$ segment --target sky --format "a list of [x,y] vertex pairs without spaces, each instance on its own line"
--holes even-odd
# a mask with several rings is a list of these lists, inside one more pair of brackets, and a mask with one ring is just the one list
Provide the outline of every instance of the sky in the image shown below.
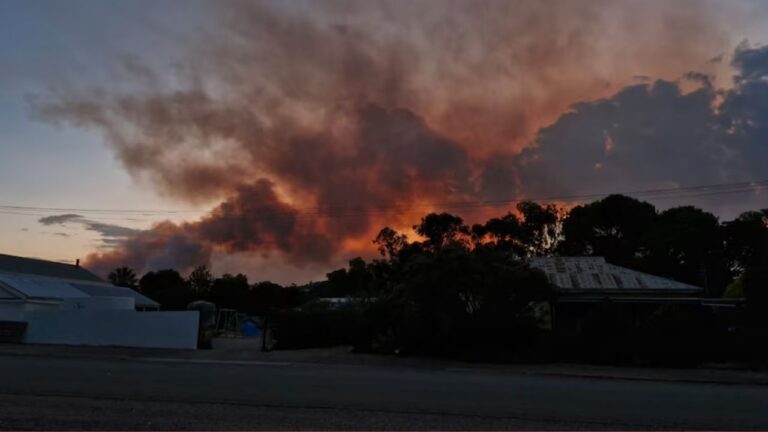
[[[120,264],[143,271],[168,267],[184,270],[209,263],[215,272],[246,272],[251,279],[301,283],[318,279],[353,256],[372,256],[371,238],[386,224],[405,231],[429,210],[452,210],[471,221],[506,213],[512,199],[573,196],[679,187],[680,191],[644,196],[660,208],[694,203],[728,221],[744,210],[768,207],[766,190],[749,182],[768,180],[768,109],[763,101],[768,94],[767,5],[760,1],[419,1],[94,1],[0,0],[0,252],[70,262],[79,259],[101,274]],[[736,183],[732,189],[703,193],[685,187]],[[495,206],[472,207],[479,201],[496,201]]]

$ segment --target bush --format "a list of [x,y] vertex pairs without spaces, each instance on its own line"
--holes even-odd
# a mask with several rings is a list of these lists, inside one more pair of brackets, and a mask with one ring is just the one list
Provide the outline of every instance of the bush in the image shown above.
[[636,360],[652,365],[681,367],[686,366],[693,366],[703,361],[706,356],[706,348],[710,335],[715,336],[712,330],[713,318],[710,312],[697,305],[672,305],[659,306],[654,313],[647,318],[638,331],[638,348],[635,355]]
[[326,347],[353,344],[355,332],[360,320],[359,314],[354,311],[320,311],[314,312],[290,311],[276,314],[271,317],[270,324],[276,343],[276,349],[297,349]]

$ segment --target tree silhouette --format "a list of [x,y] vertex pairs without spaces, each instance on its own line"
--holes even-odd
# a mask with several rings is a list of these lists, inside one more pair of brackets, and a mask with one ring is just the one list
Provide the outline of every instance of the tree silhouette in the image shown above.
[[248,307],[248,300],[250,288],[247,277],[243,274],[231,275],[233,274],[223,274],[220,278],[216,278],[213,282],[210,293],[210,299],[220,307],[245,311]]
[[724,223],[722,227],[726,248],[726,252],[731,266],[741,271],[758,263],[765,261],[768,256],[768,208],[758,211],[749,211],[741,214],[735,220]]
[[463,239],[462,237],[470,234],[469,228],[463,222],[463,218],[446,213],[431,213],[421,219],[421,223],[412,227],[416,232],[426,238],[426,245],[433,250],[435,250],[452,243],[461,243]]
[[551,204],[544,206],[531,201],[524,201],[515,206],[523,217],[523,221],[520,227],[520,237],[526,249],[526,255],[540,256],[550,254],[557,245],[560,238],[561,223],[560,211],[557,206]]
[[167,269],[154,272],[149,272],[142,277],[139,282],[140,291],[160,304],[164,309],[175,310],[186,310],[187,304],[195,299],[189,287],[185,281],[177,271],[172,269]]
[[730,278],[725,258],[721,232],[718,220],[714,215],[692,206],[683,206],[669,209],[659,214],[654,223],[648,230],[642,242],[644,259],[643,269],[653,274],[664,276],[695,285],[710,288],[717,294],[721,293]]
[[389,227],[384,227],[380,231],[373,242],[376,245],[379,252],[382,256],[387,257],[391,260],[395,260],[399,253],[407,244],[407,238],[404,234],[400,234]]
[[111,283],[116,286],[132,288],[136,288],[138,285],[138,279],[133,269],[123,266],[116,269],[109,273],[108,278]]
[[522,243],[522,229],[520,219],[511,212],[502,217],[489,219],[485,224],[475,224],[472,228],[472,236],[477,246],[487,241],[491,244],[499,248],[511,251],[520,256],[525,253],[525,248]]
[[573,208],[563,223],[563,240],[558,250],[562,255],[592,255],[605,257],[607,261],[621,265],[633,265],[641,247],[646,232],[654,223],[657,216],[655,207],[649,203],[621,195],[611,195],[599,201]]
[[285,307],[287,303],[286,298],[287,289],[278,284],[268,281],[264,281],[254,284],[250,289],[248,305],[248,312],[255,313],[259,315],[266,316],[271,314],[276,310]]
[[204,297],[208,294],[212,286],[214,278],[206,265],[196,267],[193,271],[192,271],[187,280],[191,289],[196,295]]

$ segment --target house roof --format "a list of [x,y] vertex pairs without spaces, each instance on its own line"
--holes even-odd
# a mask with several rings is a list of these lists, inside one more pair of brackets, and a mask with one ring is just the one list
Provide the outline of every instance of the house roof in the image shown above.
[[0,300],[17,299],[50,300],[62,300],[70,298],[99,297],[126,297],[133,298],[137,307],[157,308],[160,304],[130,288],[113,286],[82,267],[54,262],[0,254]]
[[93,282],[16,273],[0,272],[0,299],[59,300],[90,297],[126,297],[134,299],[136,306],[154,308],[160,306],[156,302],[136,291],[129,288],[114,286],[105,282]]
[[78,280],[103,282],[99,277],[80,266],[36,259],[0,254],[0,271],[7,272],[71,279]]
[[88,297],[83,292],[78,290],[68,283],[59,279],[14,273],[0,272],[0,282],[7,292],[15,292],[18,297],[36,299],[56,299],[77,298]]
[[703,288],[607,263],[603,257],[538,257],[530,259],[530,265],[543,271],[551,282],[562,292],[652,292],[685,293],[702,292]]

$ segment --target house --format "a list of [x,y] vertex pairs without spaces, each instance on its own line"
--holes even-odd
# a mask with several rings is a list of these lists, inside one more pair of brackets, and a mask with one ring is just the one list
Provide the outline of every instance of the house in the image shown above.
[[621,319],[637,325],[646,317],[658,310],[661,305],[674,305],[691,309],[710,309],[722,315],[733,309],[743,306],[743,299],[718,299],[706,297],[704,288],[607,263],[603,257],[536,257],[529,261],[530,266],[542,270],[556,290],[557,295],[552,310],[554,326],[564,333],[578,333],[588,320],[608,309],[613,310]]
[[80,345],[98,345],[173,348],[193,348],[197,347],[198,311],[161,312],[157,303],[133,289],[113,286],[80,266],[0,254],[0,338],[28,343]]
[[695,298],[698,302],[698,297],[704,294],[703,288],[607,263],[603,257],[538,257],[530,259],[529,263],[532,267],[542,270],[558,292],[558,302],[601,302],[607,300],[621,302],[652,302],[656,301],[667,302]]

